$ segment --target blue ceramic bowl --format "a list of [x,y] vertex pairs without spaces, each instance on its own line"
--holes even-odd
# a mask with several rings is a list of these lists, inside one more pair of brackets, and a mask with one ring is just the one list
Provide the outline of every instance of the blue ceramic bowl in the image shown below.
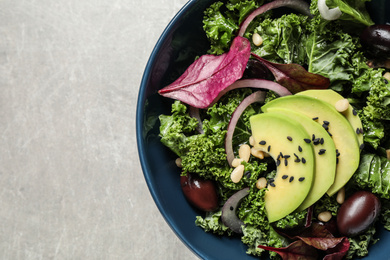
[[[193,208],[186,200],[182,193],[179,178],[180,173],[175,163],[176,156],[160,143],[158,135],[159,131],[158,115],[163,114],[169,114],[172,100],[158,96],[157,91],[172,81],[190,65],[196,56],[204,54],[207,50],[209,45],[202,29],[202,23],[203,11],[215,0],[190,0],[178,13],[167,26],[157,43],[146,66],[139,92],[136,119],[137,141],[140,160],[146,182],[157,206],[166,221],[179,238],[197,255],[201,258],[210,260],[229,259],[259,259],[245,254],[246,247],[238,238],[220,237],[210,233],[206,233],[194,224],[195,216],[202,214]],[[390,259],[390,232],[379,230],[380,241],[370,248],[370,254],[366,259]],[[390,22],[390,1],[382,0],[372,0],[369,9],[377,23]],[[182,71],[177,71],[178,66]]]

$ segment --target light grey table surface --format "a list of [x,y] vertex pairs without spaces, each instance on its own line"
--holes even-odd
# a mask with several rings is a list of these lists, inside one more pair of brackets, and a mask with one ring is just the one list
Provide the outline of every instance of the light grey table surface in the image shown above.
[[174,234],[163,219],[153,201],[145,183],[137,153],[135,126],[136,103],[143,70],[156,41],[169,21],[187,0],[59,0],[0,0],[0,240],[0,259],[198,259]]

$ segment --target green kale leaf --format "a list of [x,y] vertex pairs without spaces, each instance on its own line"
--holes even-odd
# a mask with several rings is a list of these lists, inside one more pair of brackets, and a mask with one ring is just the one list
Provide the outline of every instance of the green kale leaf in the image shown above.
[[369,189],[380,197],[384,199],[390,199],[390,163],[386,158],[379,155],[374,154],[370,153],[366,153],[361,156],[361,162],[358,169],[354,175],[352,179],[358,188],[363,189]]
[[341,17],[339,19],[347,21],[359,22],[367,26],[374,24],[370,17],[369,13],[367,12],[365,4],[372,0],[364,0],[360,1],[352,0],[327,0],[326,3],[329,8],[334,8],[339,7],[340,11],[343,13]]
[[221,208],[219,211],[213,212],[207,212],[205,217],[199,216],[196,217],[195,224],[200,227],[204,229],[205,232],[211,232],[220,235],[226,235],[231,236],[233,233],[233,231],[222,223],[221,218],[222,213]]
[[348,259],[352,259],[358,257],[363,257],[368,255],[368,247],[371,245],[376,243],[379,239],[374,238],[376,231],[375,227],[372,225],[369,229],[362,234],[354,237],[352,238],[348,237],[348,239],[350,243],[350,247],[347,253],[346,258]]

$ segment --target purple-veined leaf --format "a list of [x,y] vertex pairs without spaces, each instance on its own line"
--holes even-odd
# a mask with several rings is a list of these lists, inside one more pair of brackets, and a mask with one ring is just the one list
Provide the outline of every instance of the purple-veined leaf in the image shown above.
[[350,243],[347,237],[344,237],[342,241],[335,247],[327,250],[326,252],[327,254],[324,258],[324,260],[341,260],[345,256],[349,249],[350,245]]
[[182,101],[182,102],[194,107],[201,108],[207,108],[214,100],[219,94],[223,90],[232,84],[237,80],[241,78],[245,69],[250,56],[250,43],[246,38],[240,37],[236,37],[233,42],[228,52],[218,56],[212,55],[203,55],[188,67],[187,69],[176,81],[160,90],[159,93],[163,96]]
[[302,240],[298,240],[285,247],[281,248],[277,248],[259,245],[258,247],[267,250],[275,252],[281,256],[283,260],[317,260],[318,254],[316,249],[310,246],[305,244]]
[[310,89],[327,89],[330,84],[329,78],[316,74],[309,72],[301,66],[297,64],[280,64],[271,62],[264,59],[253,53],[252,54],[253,56],[264,64],[271,71],[275,78],[278,83],[285,87],[290,91],[294,93]]

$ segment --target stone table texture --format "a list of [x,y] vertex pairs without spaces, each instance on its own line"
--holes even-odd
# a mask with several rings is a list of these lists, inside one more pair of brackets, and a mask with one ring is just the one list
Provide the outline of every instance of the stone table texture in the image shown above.
[[169,21],[187,0],[58,0],[0,0],[0,240],[0,259],[198,259],[174,234],[163,219],[154,203],[144,180],[137,152],[135,126],[136,105],[141,77],[148,58],[158,38]]

